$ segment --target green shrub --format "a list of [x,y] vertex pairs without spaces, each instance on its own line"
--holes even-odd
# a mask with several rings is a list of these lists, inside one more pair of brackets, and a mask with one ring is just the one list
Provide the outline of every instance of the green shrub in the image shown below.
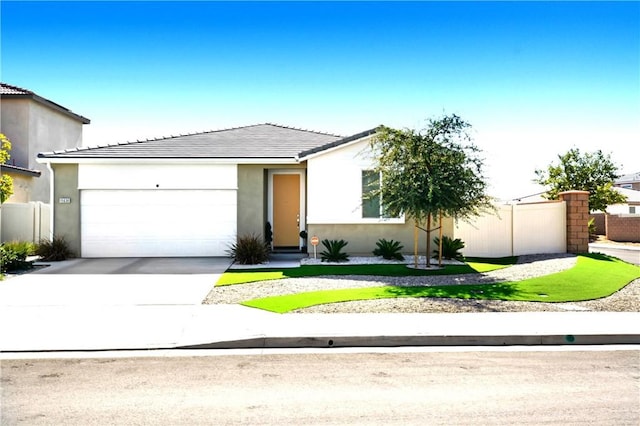
[[597,240],[597,228],[595,222],[595,218],[591,217],[588,221],[588,227],[589,241],[592,242],[596,240]]
[[0,270],[3,272],[11,272],[21,270],[31,269],[33,266],[32,262],[26,260],[27,256],[34,252],[34,243],[23,241],[13,241],[11,242],[6,242],[0,246]]
[[[453,239],[447,236],[443,236],[442,243],[442,250],[443,252],[442,257],[446,259],[456,259],[460,260],[464,257],[460,251],[466,246],[463,241],[457,238]],[[439,244],[440,240],[437,236],[434,240],[436,247],[434,251],[434,256],[439,258]]]
[[36,248],[36,254],[46,261],[62,261],[74,257],[74,253],[73,253],[64,237],[58,236],[53,236],[52,240],[41,239]]
[[379,239],[376,243],[377,248],[372,252],[376,256],[381,256],[385,259],[390,260],[404,260],[404,256],[400,252],[404,246],[400,242],[393,240]]
[[349,243],[343,240],[331,240],[325,239],[321,241],[323,245],[326,249],[320,253],[322,262],[326,261],[331,262],[341,262],[348,261],[349,255],[343,252],[342,249]]
[[258,264],[266,262],[268,259],[269,253],[269,249],[264,240],[256,235],[251,234],[239,237],[235,245],[234,243],[229,251],[232,258],[237,262],[241,264]]

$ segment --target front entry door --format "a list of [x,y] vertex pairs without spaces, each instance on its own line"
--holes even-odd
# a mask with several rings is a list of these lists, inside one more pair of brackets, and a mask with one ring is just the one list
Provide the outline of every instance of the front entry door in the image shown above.
[[273,242],[275,247],[299,247],[300,205],[300,174],[273,174]]

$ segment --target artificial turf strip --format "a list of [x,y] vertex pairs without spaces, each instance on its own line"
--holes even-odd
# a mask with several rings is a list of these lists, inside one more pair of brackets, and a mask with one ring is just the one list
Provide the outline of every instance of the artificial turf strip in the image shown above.
[[510,266],[516,262],[517,256],[508,258],[488,259],[475,258],[463,265],[446,265],[444,269],[430,271],[410,268],[403,264],[338,265],[305,265],[295,268],[236,270],[230,270],[224,273],[219,279],[215,286],[230,285],[277,279],[307,277],[329,275],[392,276],[415,276],[464,274],[485,272]]
[[409,297],[426,297],[546,302],[565,302],[589,300],[609,296],[640,276],[640,268],[617,259],[601,255],[585,254],[578,257],[576,266],[568,270],[545,276],[513,282],[490,284],[441,286],[427,287],[398,287],[390,286],[367,288],[319,291],[256,299],[243,302],[243,305],[262,309],[278,313],[284,313],[320,304],[388,298]]

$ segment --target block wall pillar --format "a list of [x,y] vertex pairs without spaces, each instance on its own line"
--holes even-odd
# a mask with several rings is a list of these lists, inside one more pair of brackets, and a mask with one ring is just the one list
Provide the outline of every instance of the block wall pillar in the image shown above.
[[566,232],[567,252],[572,253],[584,253],[588,252],[589,236],[588,230],[589,212],[589,205],[588,201],[589,195],[589,191],[566,191],[559,194],[559,199],[566,202]]

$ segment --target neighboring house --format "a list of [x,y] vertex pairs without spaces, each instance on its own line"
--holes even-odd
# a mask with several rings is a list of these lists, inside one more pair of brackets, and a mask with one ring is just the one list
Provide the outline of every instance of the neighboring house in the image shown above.
[[614,186],[633,190],[640,191],[640,172],[624,175],[619,178],[614,182]]
[[616,190],[623,195],[627,197],[627,201],[626,203],[611,205],[607,207],[607,214],[640,214],[640,190],[627,189],[620,187],[615,187]]
[[[88,124],[90,120],[38,95],[31,91],[0,82],[0,132],[6,135],[12,144],[11,157],[7,165],[2,168],[3,173],[7,172],[18,181],[17,196],[13,197],[9,202],[24,202],[33,201],[50,202],[50,186],[49,171],[35,160],[38,152],[76,147],[82,145],[82,125]],[[41,178],[35,179],[37,173]]]
[[[379,178],[372,173],[373,164],[369,143],[375,131],[371,130],[344,138],[339,136],[269,124],[261,124],[224,130],[93,148],[78,148],[38,154],[38,162],[50,164],[53,170],[54,206],[54,234],[65,236],[73,249],[84,257],[225,256],[238,235],[263,235],[267,221],[272,227],[274,249],[298,249],[307,246],[299,232],[306,230],[309,237],[348,240],[347,252],[370,254],[379,238],[400,240],[408,252],[413,249],[413,223],[403,218],[381,218],[378,199],[363,201],[363,188],[376,184]],[[444,235],[453,235],[453,220],[444,221]],[[425,249],[422,235],[420,249]]]
[[35,186],[34,181],[41,176],[41,172],[37,170],[32,170],[7,164],[0,164],[0,173],[9,175],[13,181],[13,194],[4,203],[29,203],[32,199],[31,193],[34,186]]

